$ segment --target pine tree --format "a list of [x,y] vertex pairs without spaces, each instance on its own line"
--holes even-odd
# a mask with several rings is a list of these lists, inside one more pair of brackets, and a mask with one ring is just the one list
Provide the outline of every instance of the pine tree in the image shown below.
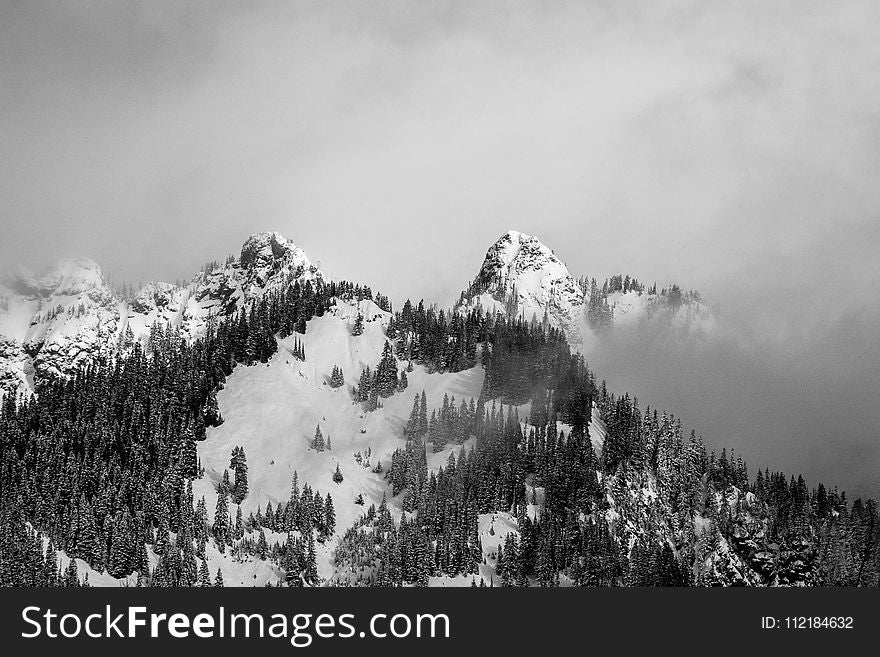
[[245,452],[241,446],[233,448],[230,466],[234,471],[234,480],[231,490],[231,498],[234,504],[240,504],[246,498],[248,491],[247,465]]
[[351,333],[354,336],[359,336],[363,334],[364,328],[363,324],[364,320],[363,316],[359,311],[355,321]]
[[256,553],[259,559],[266,559],[269,549],[264,530],[260,529],[258,541],[256,549]]
[[319,424],[316,427],[315,434],[312,443],[312,448],[319,452],[323,452],[325,448],[325,442]]
[[389,341],[386,340],[381,358],[376,370],[376,387],[378,396],[386,398],[394,394],[398,387],[397,362],[395,358]]
[[425,437],[428,433],[429,428],[428,424],[427,407],[426,395],[424,389],[421,394],[419,411],[417,429],[417,435],[420,437]]
[[328,492],[325,499],[324,510],[325,516],[324,523],[326,534],[329,536],[335,532],[336,524],[336,516],[332,498]]
[[314,536],[309,531],[307,538],[308,545],[305,566],[303,573],[305,580],[310,583],[316,583],[318,578],[317,565]]
[[221,486],[218,495],[212,531],[218,548],[221,553],[225,552],[225,546],[230,540],[229,514],[227,502],[227,493],[225,487]]
[[336,484],[340,484],[343,480],[343,476],[340,469],[338,462],[334,473],[332,478],[333,480]]
[[414,396],[413,403],[413,407],[409,419],[405,428],[404,433],[409,436],[415,436],[418,434],[419,424],[419,396],[418,394]]
[[207,560],[203,558],[200,565],[199,569],[198,580],[198,586],[203,587],[211,587],[211,582],[210,575],[207,564]]

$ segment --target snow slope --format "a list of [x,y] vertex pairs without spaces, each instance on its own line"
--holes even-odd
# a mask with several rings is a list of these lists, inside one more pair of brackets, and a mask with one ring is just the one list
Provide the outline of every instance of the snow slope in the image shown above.
[[[371,502],[378,504],[384,495],[392,496],[383,474],[372,472],[379,461],[387,471],[393,450],[404,445],[402,430],[410,414],[414,394],[425,390],[430,407],[439,407],[445,393],[459,400],[478,397],[484,379],[481,367],[453,374],[428,373],[419,365],[408,375],[409,389],[382,401],[383,406],[370,414],[352,401],[351,391],[364,367],[376,367],[386,340],[384,330],[390,315],[367,300],[356,303],[339,302],[331,311],[309,321],[305,336],[296,336],[304,346],[307,361],[300,361],[291,355],[293,338],[282,340],[278,352],[269,363],[237,368],[217,397],[224,424],[208,430],[207,439],[197,446],[205,477],[193,483],[195,497],[204,496],[210,512],[216,504],[216,487],[229,463],[232,447],[243,446],[248,460],[249,495],[241,504],[244,515],[271,502],[288,501],[294,470],[301,485],[305,482],[323,494],[331,493],[336,511],[338,535],[355,522]],[[326,578],[333,573],[329,564],[332,542],[318,548],[320,574]],[[333,448],[319,453],[309,447],[318,424]],[[334,364],[342,367],[347,385],[333,390],[327,383]],[[430,465],[438,468],[458,446],[449,446],[441,453],[431,454]],[[351,336],[351,327],[359,311],[364,317],[364,333],[359,336]],[[330,479],[338,463],[344,479],[339,485]],[[359,493],[364,496],[365,506],[354,504]],[[363,457],[368,448],[372,452],[368,466]],[[362,463],[358,463],[355,454],[360,452]]]
[[[319,574],[326,579],[336,575],[330,559],[337,539],[361,516],[371,502],[378,505],[386,494],[393,514],[400,515],[400,500],[391,498],[391,490],[384,478],[393,451],[405,445],[403,430],[412,409],[413,396],[425,389],[429,410],[440,407],[445,393],[457,400],[478,398],[485,375],[481,365],[459,373],[429,373],[420,365],[408,374],[408,389],[382,401],[382,407],[368,414],[352,401],[351,388],[356,385],[362,369],[377,365],[386,339],[384,331],[390,315],[366,300],[359,303],[339,301],[330,311],[309,321],[305,335],[297,336],[306,351],[305,363],[292,356],[293,337],[281,341],[279,350],[269,363],[237,367],[218,396],[218,404],[225,421],[221,426],[208,429],[206,440],[198,444],[198,454],[206,477],[193,483],[194,498],[204,496],[210,514],[216,504],[216,486],[227,469],[233,447],[242,446],[247,454],[249,493],[241,505],[243,514],[288,500],[293,472],[297,473],[299,484],[307,483],[314,489],[332,495],[337,518],[337,537],[323,546],[318,544]],[[463,447],[451,444],[439,453],[428,452],[428,467],[433,470],[445,465],[450,453]],[[329,437],[332,449],[317,453],[309,444],[319,423],[325,440]],[[597,450],[601,448],[605,430],[595,411],[590,435]],[[347,384],[334,390],[327,384],[334,365],[342,366]],[[352,337],[351,328],[359,311],[364,316],[364,333]],[[333,482],[331,477],[338,463],[344,478],[340,485]],[[484,549],[489,550],[496,544],[495,544],[485,528]],[[520,418],[528,418],[528,404],[519,408]],[[364,496],[365,506],[354,504],[359,493]],[[371,453],[369,465],[362,461],[367,449]],[[381,461],[383,473],[372,472]],[[571,428],[561,424],[559,429],[569,432]],[[487,584],[492,573],[486,570]]]

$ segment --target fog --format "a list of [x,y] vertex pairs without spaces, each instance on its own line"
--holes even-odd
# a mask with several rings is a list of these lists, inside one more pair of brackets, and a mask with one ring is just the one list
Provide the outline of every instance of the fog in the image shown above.
[[[607,379],[609,390],[619,393],[626,391],[638,397],[643,412],[646,405],[680,416],[687,431],[696,430],[711,449],[733,448],[746,459],[753,477],[757,467],[804,474],[809,484],[839,485],[851,495],[879,495],[877,465],[880,454],[876,398],[880,378],[876,348],[876,316],[870,323],[842,322],[838,335],[817,337],[805,350],[788,356],[773,347],[748,344],[729,332],[700,342],[670,343],[668,334],[655,328],[636,331],[614,331],[600,342],[588,362],[598,377]],[[838,357],[861,357],[861,362],[841,362]]]
[[632,273],[643,280],[698,289],[720,306],[727,337],[699,350],[659,351],[650,340],[616,336],[593,361],[600,375],[678,413],[712,443],[736,446],[750,460],[867,491],[880,467],[880,423],[874,408],[880,364],[879,333],[880,159],[880,6],[875,2],[465,2],[5,2],[0,9],[0,264],[41,267],[62,256],[89,255],[116,281],[189,278],[202,263],[237,251],[245,236],[258,230],[278,230],[294,240],[332,276],[369,282],[399,302],[409,296],[449,304],[473,276],[487,247],[508,228],[539,235],[578,274]]

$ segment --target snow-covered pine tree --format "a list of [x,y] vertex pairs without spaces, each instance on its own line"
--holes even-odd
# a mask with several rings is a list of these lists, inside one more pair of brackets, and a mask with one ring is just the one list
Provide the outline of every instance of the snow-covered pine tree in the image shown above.
[[334,365],[334,367],[330,379],[330,386],[333,388],[338,388],[343,386],[345,382],[342,368],[338,366]]
[[319,424],[316,427],[315,433],[311,445],[312,448],[319,452],[323,452],[325,448],[325,442]]
[[359,336],[363,334],[364,328],[364,319],[362,314],[359,311],[355,321],[351,333],[354,336]]
[[234,478],[230,493],[233,503],[240,504],[246,498],[248,491],[248,484],[246,455],[242,447],[238,446],[233,448],[230,465],[234,473]]

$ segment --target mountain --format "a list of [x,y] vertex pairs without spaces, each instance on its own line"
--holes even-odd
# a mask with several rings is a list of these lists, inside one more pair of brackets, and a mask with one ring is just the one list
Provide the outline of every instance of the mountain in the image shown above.
[[458,307],[501,311],[501,318],[405,303],[399,311],[367,285],[327,280],[294,243],[273,232],[249,236],[238,257],[205,268],[185,286],[153,282],[131,296],[114,292],[91,260],[65,262],[43,276],[16,273],[3,285],[0,318],[3,376],[8,386],[30,385],[90,362],[95,366],[63,386],[39,386],[28,404],[0,403],[0,535],[0,585],[74,584],[188,586],[220,580],[226,585],[556,585],[876,585],[880,579],[880,541],[876,503],[849,502],[838,490],[759,468],[753,480],[739,455],[712,451],[674,416],[605,389],[569,340],[697,312],[703,302],[696,293],[646,286],[626,275],[603,282],[573,279],[562,262],[536,238],[511,231],[493,245]]
[[[171,327],[190,340],[203,334],[209,319],[229,316],[264,295],[286,288],[296,281],[327,281],[326,277],[309,259],[301,248],[277,232],[259,232],[246,239],[238,257],[207,267],[184,286],[152,281],[132,295],[116,292],[106,281],[98,265],[89,259],[68,260],[39,276],[20,270],[0,282],[0,390],[32,389],[35,376],[66,374],[83,364],[127,352],[136,341],[145,346],[153,326]],[[601,286],[587,278],[575,279],[561,260],[536,237],[509,230],[490,247],[477,274],[456,305],[457,309],[478,308],[559,328],[573,348],[587,352],[598,347],[596,336],[608,329],[629,330],[651,324],[669,329],[664,333],[652,332],[651,339],[660,344],[664,335],[677,340],[712,332],[717,319],[696,292],[683,292],[675,285],[658,292],[627,276],[613,276]]]
[[537,238],[517,231],[508,231],[489,248],[478,274],[461,297],[458,306],[464,308],[479,307],[486,311],[499,312],[509,317],[521,317],[527,321],[547,322],[551,326],[562,330],[571,344],[581,344],[585,317],[584,292],[561,260]]
[[229,316],[265,294],[283,289],[297,281],[325,280],[323,274],[292,241],[275,232],[253,234],[243,244],[239,257],[196,274],[188,285],[183,287],[161,282],[149,283],[129,298],[117,293],[106,281],[98,265],[89,259],[65,261],[39,277],[25,271],[15,272],[0,284],[0,391],[33,387],[34,376],[68,374],[80,365],[126,352],[137,341],[145,344],[154,325],[176,329],[189,340],[202,335],[210,319]]
[[679,342],[709,335],[717,328],[717,317],[697,291],[685,291],[673,284],[658,291],[656,284],[648,287],[629,275],[613,275],[601,285],[587,277],[575,278],[556,254],[536,237],[516,231],[508,231],[489,248],[477,275],[460,297],[456,307],[463,309],[479,307],[483,310],[542,323],[562,330],[572,347],[585,353],[601,347],[599,339],[609,331],[621,332],[650,329],[650,339],[659,346],[667,340]]

